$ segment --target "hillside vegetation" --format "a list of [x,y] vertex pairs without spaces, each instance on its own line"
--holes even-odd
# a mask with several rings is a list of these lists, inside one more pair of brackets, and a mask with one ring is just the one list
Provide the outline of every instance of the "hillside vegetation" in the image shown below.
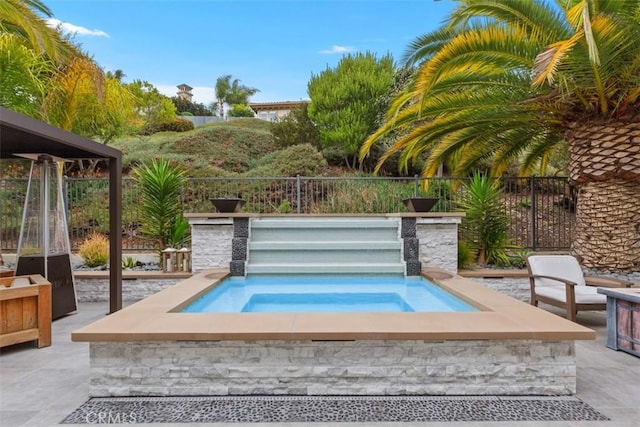
[[181,164],[187,171],[187,175],[192,177],[241,176],[286,176],[316,174],[327,164],[321,153],[309,144],[298,145],[286,148],[279,147],[271,134],[270,123],[257,119],[238,119],[230,121],[209,123],[185,133],[167,132],[158,133],[148,136],[138,136],[125,138],[114,142],[113,146],[122,150],[124,154],[123,165],[125,171],[129,171],[137,164],[149,161],[152,157],[160,156]]

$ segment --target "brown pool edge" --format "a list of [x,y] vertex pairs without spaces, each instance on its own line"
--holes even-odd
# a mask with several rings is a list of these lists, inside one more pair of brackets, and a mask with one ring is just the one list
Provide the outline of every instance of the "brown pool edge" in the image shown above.
[[211,269],[195,275],[169,288],[103,318],[72,333],[72,340],[84,342],[187,341],[204,341],[335,340],[342,341],[365,340],[423,340],[428,341],[529,339],[547,341],[566,341],[595,339],[596,332],[551,313],[487,288],[473,281],[437,268],[424,268],[423,276],[475,306],[482,311],[459,313],[184,313],[176,312],[207,291],[229,275],[229,269]]

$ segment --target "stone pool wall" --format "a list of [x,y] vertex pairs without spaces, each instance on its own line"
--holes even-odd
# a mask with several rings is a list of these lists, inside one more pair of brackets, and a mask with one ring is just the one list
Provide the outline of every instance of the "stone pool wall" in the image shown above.
[[[122,289],[122,300],[128,302],[136,302],[170,287],[182,281],[191,276],[191,273],[163,273],[141,272],[131,273],[127,272],[123,274]],[[74,276],[76,296],[79,302],[98,302],[109,301],[109,277],[108,272],[75,272]]]
[[572,341],[508,340],[385,341],[381,340],[359,341],[191,341],[90,342],[90,396],[103,396],[274,395],[571,395],[576,393],[575,345]]

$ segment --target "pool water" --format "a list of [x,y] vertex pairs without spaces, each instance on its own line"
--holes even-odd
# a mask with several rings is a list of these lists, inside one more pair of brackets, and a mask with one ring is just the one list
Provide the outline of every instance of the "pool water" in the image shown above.
[[479,311],[476,308],[434,284],[421,277],[406,277],[398,275],[369,276],[294,275],[288,276],[255,275],[244,277],[232,277],[225,280],[182,310],[186,313],[259,312],[458,312]]

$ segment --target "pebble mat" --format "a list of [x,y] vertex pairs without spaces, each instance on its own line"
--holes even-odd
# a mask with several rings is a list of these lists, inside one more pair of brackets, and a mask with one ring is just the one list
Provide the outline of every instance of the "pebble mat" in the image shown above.
[[325,396],[227,396],[223,397],[153,397],[91,398],[63,420],[61,424],[132,423],[268,422],[415,422],[438,421],[602,421],[610,419],[575,397],[451,396],[351,396],[347,397]]

